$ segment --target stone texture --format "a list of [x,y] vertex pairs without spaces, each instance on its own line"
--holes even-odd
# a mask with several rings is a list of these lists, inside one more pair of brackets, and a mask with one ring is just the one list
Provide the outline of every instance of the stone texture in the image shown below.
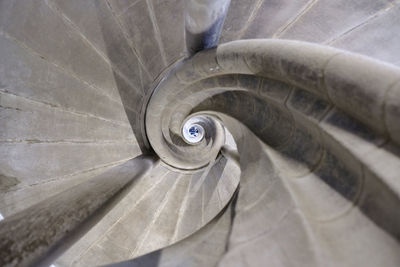
[[389,134],[393,140],[395,140],[398,144],[400,141],[400,109],[400,83],[397,83],[391,88],[389,90],[386,97],[385,102],[385,108],[384,112],[385,124],[388,129],[389,133]]
[[100,91],[114,99],[117,99],[117,92],[113,83],[113,74],[110,66],[101,55],[94,50],[92,46],[85,41],[75,28],[74,28],[64,20],[60,14],[54,10],[44,1],[37,1],[25,0],[23,1],[16,1],[12,8],[3,10],[1,15],[7,18],[4,23],[0,26],[3,31],[42,57],[63,68],[73,75],[93,85]]
[[135,5],[138,1],[142,1],[140,0],[111,0],[110,3],[115,11],[117,15],[120,15],[125,12],[131,7]]
[[369,20],[352,31],[332,42],[331,45],[338,48],[362,54],[397,65],[399,67],[400,59],[400,55],[396,52],[399,41],[399,36],[392,33],[399,32],[399,19],[400,7],[398,1],[394,4],[395,6],[381,13],[377,16]]
[[[81,235],[75,230],[80,224],[84,230],[85,223],[87,229],[96,222],[95,218],[90,220],[90,216],[97,217],[101,217],[116,199],[116,196],[121,195],[121,191],[126,190],[135,179],[145,174],[152,166],[154,162],[154,158],[142,156],[129,161],[99,176],[48,199],[51,201],[43,201],[33,206],[29,209],[16,214],[6,219],[1,225],[6,226],[1,229],[1,265],[26,265],[32,262],[42,265],[50,264],[60,253],[60,247],[66,247],[70,246],[73,239],[78,239]],[[37,235],[32,235],[33,231]],[[43,254],[47,256],[44,259]]]
[[[20,44],[2,35],[0,38],[0,43],[2,48],[0,52],[2,60],[0,73],[1,81],[1,91],[10,93],[28,98],[49,105],[80,113],[87,114],[111,120],[127,123],[120,100],[113,99],[103,93],[96,88],[81,80],[67,73],[61,68],[55,66],[48,61],[35,54],[31,51],[23,48]],[[103,103],[106,105],[98,105],[98,103]]]
[[221,34],[220,43],[223,43],[235,40],[237,40],[239,37],[247,28],[252,16],[257,13],[259,8],[263,1],[261,0],[249,0],[245,1],[239,0],[231,0],[229,11],[225,20],[224,26]]
[[231,206],[223,214],[217,217],[205,227],[201,229],[190,238],[186,239],[179,243],[171,246],[166,249],[161,251],[159,250],[135,259],[115,264],[109,265],[110,266],[175,266],[179,266],[183,265],[188,266],[213,266],[217,264],[221,256],[224,252],[226,242],[229,235],[229,226],[231,222],[231,218],[229,216],[231,213]]
[[39,186],[25,186],[17,181],[16,184],[9,188],[0,195],[1,203],[0,209],[2,214],[5,218],[24,210],[40,202],[69,189],[105,172],[112,168],[117,166],[126,161],[123,160],[95,168],[74,174],[69,177],[64,177],[65,179],[55,179],[46,183],[44,183]]
[[[217,59],[220,66],[226,71],[234,69],[240,73],[252,73],[257,75],[279,80],[288,81],[293,84],[312,92],[323,97],[327,97],[324,86],[323,75],[325,66],[331,58],[340,52],[333,49],[323,49],[315,45],[292,41],[288,42],[275,40],[255,40],[249,43],[238,41],[228,44],[220,46],[217,51]],[[235,50],[234,54],[231,50]]]
[[[151,75],[152,79],[155,79],[160,72],[166,67],[166,63],[162,57],[164,52],[160,50],[157,39],[159,37],[155,28],[154,20],[152,20],[147,1],[141,0],[131,6],[122,14],[118,16],[133,45],[138,53],[138,55]],[[140,28],[145,28],[147,31],[141,31]],[[109,2],[113,7],[113,0]]]
[[[74,27],[93,45],[104,54],[107,54],[107,49],[105,45],[104,38],[105,37],[102,32],[101,24],[99,20],[102,14],[103,15],[103,19],[110,14],[104,14],[105,9],[102,8],[103,14],[99,13],[98,5],[103,5],[106,1],[98,1],[98,4],[94,1],[86,1],[83,3],[79,1],[68,1],[68,2],[56,0],[51,0],[47,2],[51,7],[59,12],[63,16],[67,19],[70,24]],[[113,24],[109,25],[113,27]]]
[[139,61],[124,33],[118,20],[114,15],[108,5],[107,1],[66,1],[52,0],[47,2],[62,14],[79,32],[97,50],[108,60],[116,71],[123,74],[125,79],[128,79],[130,84],[134,87],[130,90],[135,90],[144,91],[140,83],[141,79],[139,69],[141,66]]
[[315,1],[305,0],[295,1],[283,0],[269,0],[263,2],[249,26],[242,37],[246,39],[263,38],[270,38],[274,36],[279,34],[289,23],[295,22],[296,17],[302,13],[304,9],[307,9],[309,5]]
[[326,113],[330,110],[331,106],[329,102],[323,100],[308,92],[304,90],[295,89],[291,95],[290,95],[286,105],[291,109],[296,111],[313,120],[318,121],[323,118]]
[[370,173],[370,176],[376,176],[378,180],[382,183],[387,185],[390,189],[396,195],[396,199],[398,199],[400,184],[397,178],[400,166],[400,162],[398,158],[399,153],[399,149],[396,145],[389,141],[388,143],[370,152],[367,157],[363,158],[363,161]]
[[[390,175],[377,174],[368,154],[375,153],[387,140],[387,130],[383,122],[383,104],[400,76],[396,68],[370,59],[336,50],[298,42],[253,40],[248,42],[240,41],[222,45],[216,51],[218,64],[221,68],[220,76],[206,69],[215,65],[213,50],[197,55],[195,60],[184,61],[175,75],[161,83],[148,108],[157,115],[148,115],[149,130],[161,129],[154,140],[152,131],[148,131],[150,141],[161,155],[167,150],[185,152],[190,150],[183,145],[169,138],[169,132],[177,130],[192,106],[192,112],[208,112],[219,119],[233,135],[239,151],[241,174],[240,187],[227,251],[220,261],[220,266],[245,265],[256,266],[269,260],[279,265],[320,266],[322,262],[348,264],[358,264],[365,261],[369,254],[377,248],[387,251],[372,262],[384,262],[394,267],[400,258],[393,252],[397,247],[398,227],[394,227],[397,216],[390,220],[385,210],[375,213],[369,208],[384,206],[393,207],[397,201],[396,193],[386,189],[385,185],[390,183],[389,187],[398,192]],[[373,240],[375,237],[380,242],[361,249],[359,240]],[[388,193],[387,197],[380,196],[373,188],[373,183]],[[360,224],[360,229],[352,235],[348,228]],[[353,90],[361,100],[345,95]],[[196,219],[198,207],[193,206],[191,216]],[[397,159],[396,153],[387,164],[398,166],[392,160]],[[346,241],[353,245],[346,249],[342,249]],[[182,81],[183,85],[176,81],[176,76]],[[364,196],[368,196],[368,202],[364,202]],[[203,90],[205,98],[199,97]],[[183,107],[183,102],[191,105]],[[342,245],[336,250],[336,244]],[[220,91],[214,91],[217,86]]]
[[2,143],[0,147],[0,166],[4,175],[15,177],[22,182],[28,185],[47,181],[62,176],[93,168],[95,166],[100,166],[109,162],[132,158],[140,154],[140,150],[136,142],[119,142],[117,141],[101,143],[57,142],[28,142],[6,143]]
[[333,137],[350,151],[361,158],[366,154],[370,152],[380,146],[383,145],[386,140],[386,138],[378,135],[370,129],[365,125],[354,119],[350,117],[343,112],[335,109],[334,109],[321,121],[321,127],[325,132]]
[[[18,214],[22,227],[20,233],[35,237],[33,226],[44,218],[41,214],[54,204],[69,208],[82,198],[56,198],[66,192],[78,192],[88,180],[94,182],[92,189],[112,184],[138,170],[111,168],[130,158],[148,151],[147,135],[155,152],[168,164],[160,162],[149,174],[134,181],[130,190],[108,214],[56,262],[55,266],[90,266],[126,261],[120,265],[147,266],[265,266],[399,266],[400,215],[399,152],[399,70],[384,63],[314,44],[280,40],[237,41],[208,50],[175,64],[184,54],[183,0],[111,0],[107,1],[7,0],[0,2],[0,217],[4,240],[18,236],[8,234],[17,223],[6,222]],[[357,52],[395,64],[399,63],[397,30],[400,1],[337,0],[302,1],[232,0],[220,42],[248,38],[289,38],[319,42]],[[205,140],[194,147],[181,138],[182,124],[193,111],[201,114],[207,134]],[[90,191],[81,201],[98,205],[100,199],[107,199],[112,186],[106,186],[106,194]],[[179,163],[201,159],[200,169],[190,170]],[[60,208],[60,218],[65,215]],[[88,201],[93,194],[95,201]]]
[[335,105],[354,116],[370,127],[382,133],[387,131],[383,118],[384,109],[383,109],[385,94],[389,89],[399,78],[400,72],[398,68],[383,64],[379,67],[368,64],[371,59],[359,56],[355,56],[350,59],[345,53],[334,57],[329,63],[326,68],[325,75],[325,81],[329,97]]
[[340,0],[338,1],[318,0],[298,18],[295,23],[292,24],[279,35],[279,38],[286,39],[290,39],[306,41],[319,43],[323,43],[332,39],[335,39],[350,30],[362,24],[377,13],[390,6],[390,1],[379,1],[360,0],[350,1]]
[[269,98],[274,100],[280,103],[284,103],[286,100],[289,94],[293,88],[292,86],[289,86],[285,83],[276,80],[268,79],[263,79],[259,91],[260,96]]
[[[222,158],[210,170],[191,174],[181,174],[175,171],[169,171],[162,163],[155,167],[146,177],[142,177],[135,185],[124,200],[114,208],[113,214],[108,215],[80,242],[75,245],[63,256],[56,262],[63,265],[85,266],[96,264],[100,259],[103,264],[116,262],[130,259],[160,248],[182,239],[193,233],[210,222],[229,201],[236,188],[239,173],[235,164],[227,164],[226,159]],[[228,190],[225,197],[217,197],[218,190]],[[237,182],[231,187],[227,187],[230,181]],[[128,209],[125,208],[128,203],[132,203]],[[96,234],[103,230],[101,237]],[[97,257],[101,253],[101,258]]]
[[[185,51],[184,28],[184,4],[185,4],[183,0],[152,0],[152,4],[154,11],[154,15],[157,21],[157,25],[159,29],[160,35],[162,42],[164,51],[166,56],[167,64],[169,65],[173,63],[178,59],[184,57],[186,53]],[[171,10],[174,10],[174,13],[171,17]]]
[[[146,198],[146,194],[150,193],[158,186],[162,176],[169,171],[158,162],[148,175],[136,180],[134,185],[124,198],[118,203],[115,206],[109,213],[107,213],[103,219],[86,233],[84,238],[82,238],[70,248],[56,261],[56,265],[65,266],[69,266],[74,264],[78,264],[80,258],[83,256],[93,255],[93,250],[88,251],[86,255],[85,252],[105,235],[109,229],[123,217],[127,215],[138,203]],[[107,258],[106,254],[102,254],[102,256]],[[139,193],[142,197],[138,198]]]
[[131,141],[136,141],[131,128],[129,125],[114,122],[91,116],[69,112],[58,108],[54,108],[28,99],[5,93],[0,93],[0,105],[1,107],[0,126],[3,129],[0,133],[0,141],[17,141],[43,142],[66,141],[84,142],[107,141],[111,141],[116,138],[120,140]]

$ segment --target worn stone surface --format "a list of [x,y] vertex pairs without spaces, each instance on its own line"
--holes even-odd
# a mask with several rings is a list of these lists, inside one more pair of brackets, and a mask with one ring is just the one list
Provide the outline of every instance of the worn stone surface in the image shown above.
[[297,20],[283,31],[279,36],[279,38],[300,40],[319,43],[323,43],[335,39],[356,27],[364,23],[377,13],[390,6],[390,1],[371,1],[367,0],[361,1],[349,1],[341,0],[337,1],[319,0],[314,3],[306,10],[305,10]]
[[7,183],[7,188],[0,197],[1,201],[1,205],[0,209],[2,214],[5,218],[24,210],[36,204],[62,192],[72,187],[80,184],[93,177],[103,173],[112,168],[126,161],[120,161],[82,171],[77,173],[56,179],[40,184],[40,186],[27,186],[21,183],[14,177],[4,177],[8,180],[1,180]]
[[73,75],[93,85],[99,90],[112,98],[117,99],[117,92],[113,82],[112,70],[107,61],[83,39],[76,29],[66,22],[61,15],[53,9],[44,1],[26,1],[15,1],[14,5],[9,9],[2,9],[1,15],[8,19],[0,26],[4,32],[16,39],[25,46],[49,61],[64,68]]
[[90,216],[100,216],[105,213],[107,205],[110,206],[113,200],[136,179],[146,174],[154,163],[154,159],[149,157],[138,157],[110,170],[100,176],[87,181],[55,196],[49,198],[50,201],[43,201],[33,206],[29,209],[16,214],[8,218],[3,222],[0,234],[2,237],[0,244],[1,248],[1,255],[0,259],[2,265],[27,265],[33,263],[42,265],[49,264],[60,254],[59,248],[70,246],[73,241],[73,235],[75,235],[75,239],[79,238],[79,234],[77,226],[86,224],[87,227],[96,223],[95,219],[89,220]]
[[[0,127],[3,129],[0,133],[0,141],[26,141],[37,142],[72,141],[81,142],[112,141],[116,138],[120,140],[135,141],[135,138],[128,123],[120,123],[82,114],[78,114],[61,109],[53,107],[10,94],[0,93],[1,97],[0,102],[1,107]],[[41,119],[46,117],[46,121]]]
[[[137,181],[134,187],[122,201],[94,228],[79,242],[70,249],[55,264],[81,266],[94,265],[101,261],[104,265],[129,259],[160,248],[182,239],[193,233],[213,219],[231,198],[237,186],[239,171],[235,164],[227,163],[226,159],[221,158],[214,167],[203,172],[196,172],[192,174],[181,174],[175,171],[170,171],[164,166],[160,164],[150,172],[149,176],[144,177]],[[100,231],[104,232],[101,236],[97,236]],[[225,190],[225,195],[221,192]]]
[[[154,16],[155,16],[158,29],[165,54],[167,63],[169,65],[173,63],[178,59],[184,57],[186,54],[185,50],[184,29],[184,10],[183,8],[185,4],[183,0],[151,0],[154,11]],[[175,11],[171,17],[171,10]]]
[[385,116],[385,123],[387,126],[389,133],[390,137],[392,138],[398,142],[399,142],[400,138],[400,123],[399,125],[400,117],[400,83],[396,83],[398,84],[393,85],[393,87],[389,89],[385,100],[385,108],[384,112]]
[[[24,230],[33,228],[39,213],[35,207],[76,201],[68,198],[62,201],[57,196],[85,187],[85,182],[105,180],[109,186],[134,169],[121,174],[115,166],[148,150],[146,133],[155,151],[167,163],[159,163],[148,175],[136,180],[127,195],[80,240],[55,262],[55,266],[92,266],[126,261],[121,266],[214,266],[322,266],[399,266],[400,215],[399,152],[400,137],[399,70],[393,66],[349,53],[300,41],[321,43],[370,56],[394,64],[400,64],[397,33],[400,1],[367,0],[309,1],[232,0],[221,38],[221,43],[239,39],[262,38],[278,38],[282,40],[237,41],[205,51],[176,64],[184,55],[184,0],[90,0],[86,1],[34,0],[0,0],[0,203],[0,230],[10,239],[7,220],[19,214],[28,214],[33,220],[20,219]],[[198,145],[189,145],[181,136],[182,125],[195,111],[207,133]],[[199,170],[190,170],[180,163],[201,161]],[[151,90],[161,81],[160,86],[150,99]],[[108,196],[91,192],[98,200]],[[112,175],[105,178],[105,170],[111,170]],[[168,72],[174,64],[178,69]],[[237,189],[237,198],[231,199]]]
[[387,9],[381,12],[350,32],[333,41],[330,45],[342,49],[362,54],[400,66],[400,56],[396,51],[399,40],[399,36],[393,33],[398,32],[400,27],[399,18],[400,6],[398,1],[395,2],[393,7]]
[[14,186],[5,180],[7,187],[1,196],[3,205],[0,209],[2,217],[11,215],[77,184],[117,163],[139,155],[141,151],[143,141],[139,121],[145,89],[149,84],[149,78],[128,42],[106,2],[89,1],[84,3],[77,1],[5,1],[1,3],[0,63],[0,104],[0,128],[1,172],[4,177],[14,177],[19,181]]
[[6,176],[2,174],[0,176],[0,182],[1,180],[0,187],[1,192],[5,192],[11,190],[9,189],[13,189],[17,184],[18,186],[19,181],[17,178],[13,177]]
[[273,37],[286,28],[288,24],[293,23],[303,10],[308,8],[308,6],[312,4],[313,1],[307,0],[294,1],[284,0],[271,0],[273,1],[267,0],[269,1],[264,1],[255,15],[248,28],[245,32],[241,37],[246,39],[261,38],[269,38]]
[[[148,3],[144,0],[140,0],[128,8],[128,9],[118,16],[140,58],[150,73],[152,78],[155,79],[160,72],[166,67],[166,61],[164,53],[160,46],[160,42],[155,23],[151,16]],[[111,6],[113,6],[113,1],[110,1]],[[141,31],[142,28],[147,30],[145,31]]]
[[140,154],[140,150],[136,142],[112,142],[98,143],[94,142],[90,143],[68,142],[47,142],[24,141],[26,142],[7,143],[9,142],[2,143],[0,147],[0,166],[4,175],[16,177],[21,181],[28,185],[37,183],[92,168],[92,167],[104,165],[106,163],[124,159],[128,159]]
[[[120,121],[126,123],[126,118],[124,118],[123,109],[119,99],[113,99],[86,82],[66,72],[63,68],[55,66],[50,62],[22,46],[17,42],[3,35],[0,38],[0,43],[2,48],[0,52],[2,58],[0,75],[1,79],[1,92],[7,92],[43,103],[49,105],[84,114],[88,114],[110,120]],[[98,105],[98,103],[104,103],[104,105]]]
[[382,65],[378,68],[367,63],[370,59],[363,57],[353,57],[350,59],[344,53],[333,58],[326,67],[325,76],[325,82],[329,97],[338,107],[352,114],[370,127],[382,133],[387,131],[384,121],[384,101],[386,93],[399,78],[400,70],[389,65]]
[[[397,183],[391,175],[397,167],[398,154],[392,149],[394,156],[387,158],[390,175],[378,174],[372,162],[372,154],[387,152],[379,148],[388,140],[388,130],[383,120],[386,96],[397,93],[398,69],[386,64],[356,55],[324,47],[299,42],[254,40],[246,42],[242,41],[223,45],[215,50],[220,73],[207,72],[201,66],[212,66],[214,52],[208,51],[195,60],[184,61],[177,73],[161,83],[159,89],[151,99],[148,110],[156,112],[147,116],[148,136],[153,147],[165,161],[186,168],[188,159],[180,157],[181,153],[189,158],[192,150],[177,138],[170,138],[191,112],[197,112],[198,116],[216,116],[234,136],[239,151],[241,174],[240,185],[227,252],[221,257],[220,266],[257,266],[268,261],[285,266],[295,262],[297,266],[320,266],[322,262],[331,264],[355,265],[363,263],[376,250],[382,249],[386,252],[376,256],[370,263],[382,262],[394,267],[400,260],[395,251],[399,246],[398,239],[397,212],[392,209],[393,219],[385,209],[378,212],[371,211],[370,207],[381,207],[386,203],[388,210],[399,201]],[[396,118],[396,100],[389,100],[390,113]],[[360,247],[360,240],[380,240],[367,247]],[[360,226],[354,233],[350,233],[349,228]],[[373,185],[383,189],[382,193],[377,193]],[[206,136],[203,142],[218,146],[208,140]],[[198,151],[202,151],[203,143],[198,143]],[[218,131],[215,127],[213,134],[218,137]],[[383,192],[387,192],[387,197],[382,196]],[[220,91],[214,90],[217,85]],[[396,192],[387,189],[386,185]]]
[[216,266],[224,252],[226,242],[229,236],[229,228],[231,221],[231,216],[232,208],[230,204],[223,214],[216,216],[212,221],[189,238],[185,239],[181,242],[171,246],[164,250],[159,250],[132,260],[126,261],[119,263],[108,265],[106,266],[179,266],[183,265],[188,266]]
[[251,17],[257,14],[259,8],[263,1],[264,0],[250,0],[246,1],[238,0],[231,0],[229,11],[226,18],[221,36],[220,43],[228,42],[234,40],[240,39],[240,35],[247,29],[249,23],[251,23]]

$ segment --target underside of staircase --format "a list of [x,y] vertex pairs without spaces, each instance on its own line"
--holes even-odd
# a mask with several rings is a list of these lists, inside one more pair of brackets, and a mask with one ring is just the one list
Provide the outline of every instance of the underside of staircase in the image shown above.
[[0,266],[7,266],[296,266],[400,266],[400,0],[67,0],[0,0]]

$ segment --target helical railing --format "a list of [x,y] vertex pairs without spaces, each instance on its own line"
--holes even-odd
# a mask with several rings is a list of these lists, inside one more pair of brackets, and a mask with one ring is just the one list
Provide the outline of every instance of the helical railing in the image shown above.
[[[293,240],[280,240],[283,250],[301,258],[296,263],[307,266],[318,265],[328,261],[346,264],[358,264],[373,255],[378,262],[385,257],[388,265],[399,264],[400,258],[394,252],[399,249],[400,231],[400,211],[396,208],[400,203],[400,69],[372,59],[331,48],[302,42],[281,40],[243,40],[224,44],[216,48],[200,52],[170,72],[154,91],[146,110],[146,133],[152,148],[165,163],[178,169],[198,169],[206,166],[221,152],[230,151],[229,146],[237,147],[241,169],[240,188],[228,240],[229,247],[213,262],[228,266],[243,259],[255,238],[281,230],[271,230],[272,226],[283,224],[282,220],[296,221],[305,246],[293,246]],[[357,244],[361,237],[374,243],[360,254],[329,249],[342,243],[336,238],[357,225],[364,230],[348,238],[348,244]],[[370,253],[375,249],[387,251],[386,256]],[[229,132],[234,138],[235,144],[227,142],[225,137]],[[294,209],[299,219],[286,219]],[[177,259],[169,262],[165,266],[177,264]],[[271,240],[265,240],[264,247],[270,246]],[[173,250],[173,246],[166,249],[165,254]],[[252,259],[262,261],[263,255]],[[304,252],[302,257],[298,256],[299,250]],[[304,251],[307,246],[316,248]]]
[[[146,132],[151,145],[163,161],[174,167],[188,169],[203,167],[207,163],[207,159],[218,151],[224,142],[223,126],[217,117],[201,115],[191,116],[193,112],[212,110],[237,117],[268,144],[274,146],[282,145],[293,135],[294,123],[310,128],[322,130],[319,122],[333,109],[364,125],[369,130],[399,145],[399,104],[397,100],[399,81],[399,69],[370,59],[342,51],[317,45],[294,41],[266,40],[247,40],[224,44],[215,49],[200,52],[169,73],[168,77],[159,84],[152,96],[146,111]],[[193,142],[188,131],[192,125],[200,125],[202,138]],[[271,135],[275,131],[279,132],[276,137],[266,137],[264,133]],[[294,116],[303,115],[301,121]],[[213,105],[209,100],[220,101]],[[241,94],[247,97],[240,98]]]

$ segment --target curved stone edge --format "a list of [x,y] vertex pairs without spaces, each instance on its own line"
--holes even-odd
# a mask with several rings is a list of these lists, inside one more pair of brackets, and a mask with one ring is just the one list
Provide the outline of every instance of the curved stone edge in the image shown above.
[[[392,140],[400,145],[400,115],[400,68],[363,56],[319,45],[296,41],[272,40],[247,40],[233,42],[219,46],[216,53],[216,61],[222,72],[236,72],[260,75],[290,83],[328,100],[337,107],[351,116],[356,118],[381,134],[389,135]],[[390,94],[386,95],[390,89]]]
[[227,73],[252,74],[283,81],[295,85],[327,100],[350,115],[358,119],[376,131],[381,134],[388,134],[396,143],[400,144],[400,121],[399,117],[400,111],[400,68],[371,58],[325,46],[303,42],[283,40],[240,40],[221,45],[215,50],[208,50],[199,53],[185,63],[175,74],[182,85],[212,76]]
[[[279,40],[241,40],[224,44],[216,48],[200,52],[184,62],[176,69],[171,72],[167,79],[163,81],[153,94],[146,113],[146,128],[149,138],[156,142],[152,145],[159,148],[167,145],[162,135],[162,129],[160,123],[154,123],[165,111],[164,107],[168,104],[176,88],[186,88],[197,81],[224,74],[246,74],[255,75],[285,82],[303,89],[325,100],[352,117],[357,119],[379,134],[389,138],[395,143],[400,144],[400,126],[398,126],[400,107],[400,87],[392,85],[400,83],[400,68],[362,56],[324,46],[297,41]],[[163,148],[165,155],[170,158],[174,156]]]

